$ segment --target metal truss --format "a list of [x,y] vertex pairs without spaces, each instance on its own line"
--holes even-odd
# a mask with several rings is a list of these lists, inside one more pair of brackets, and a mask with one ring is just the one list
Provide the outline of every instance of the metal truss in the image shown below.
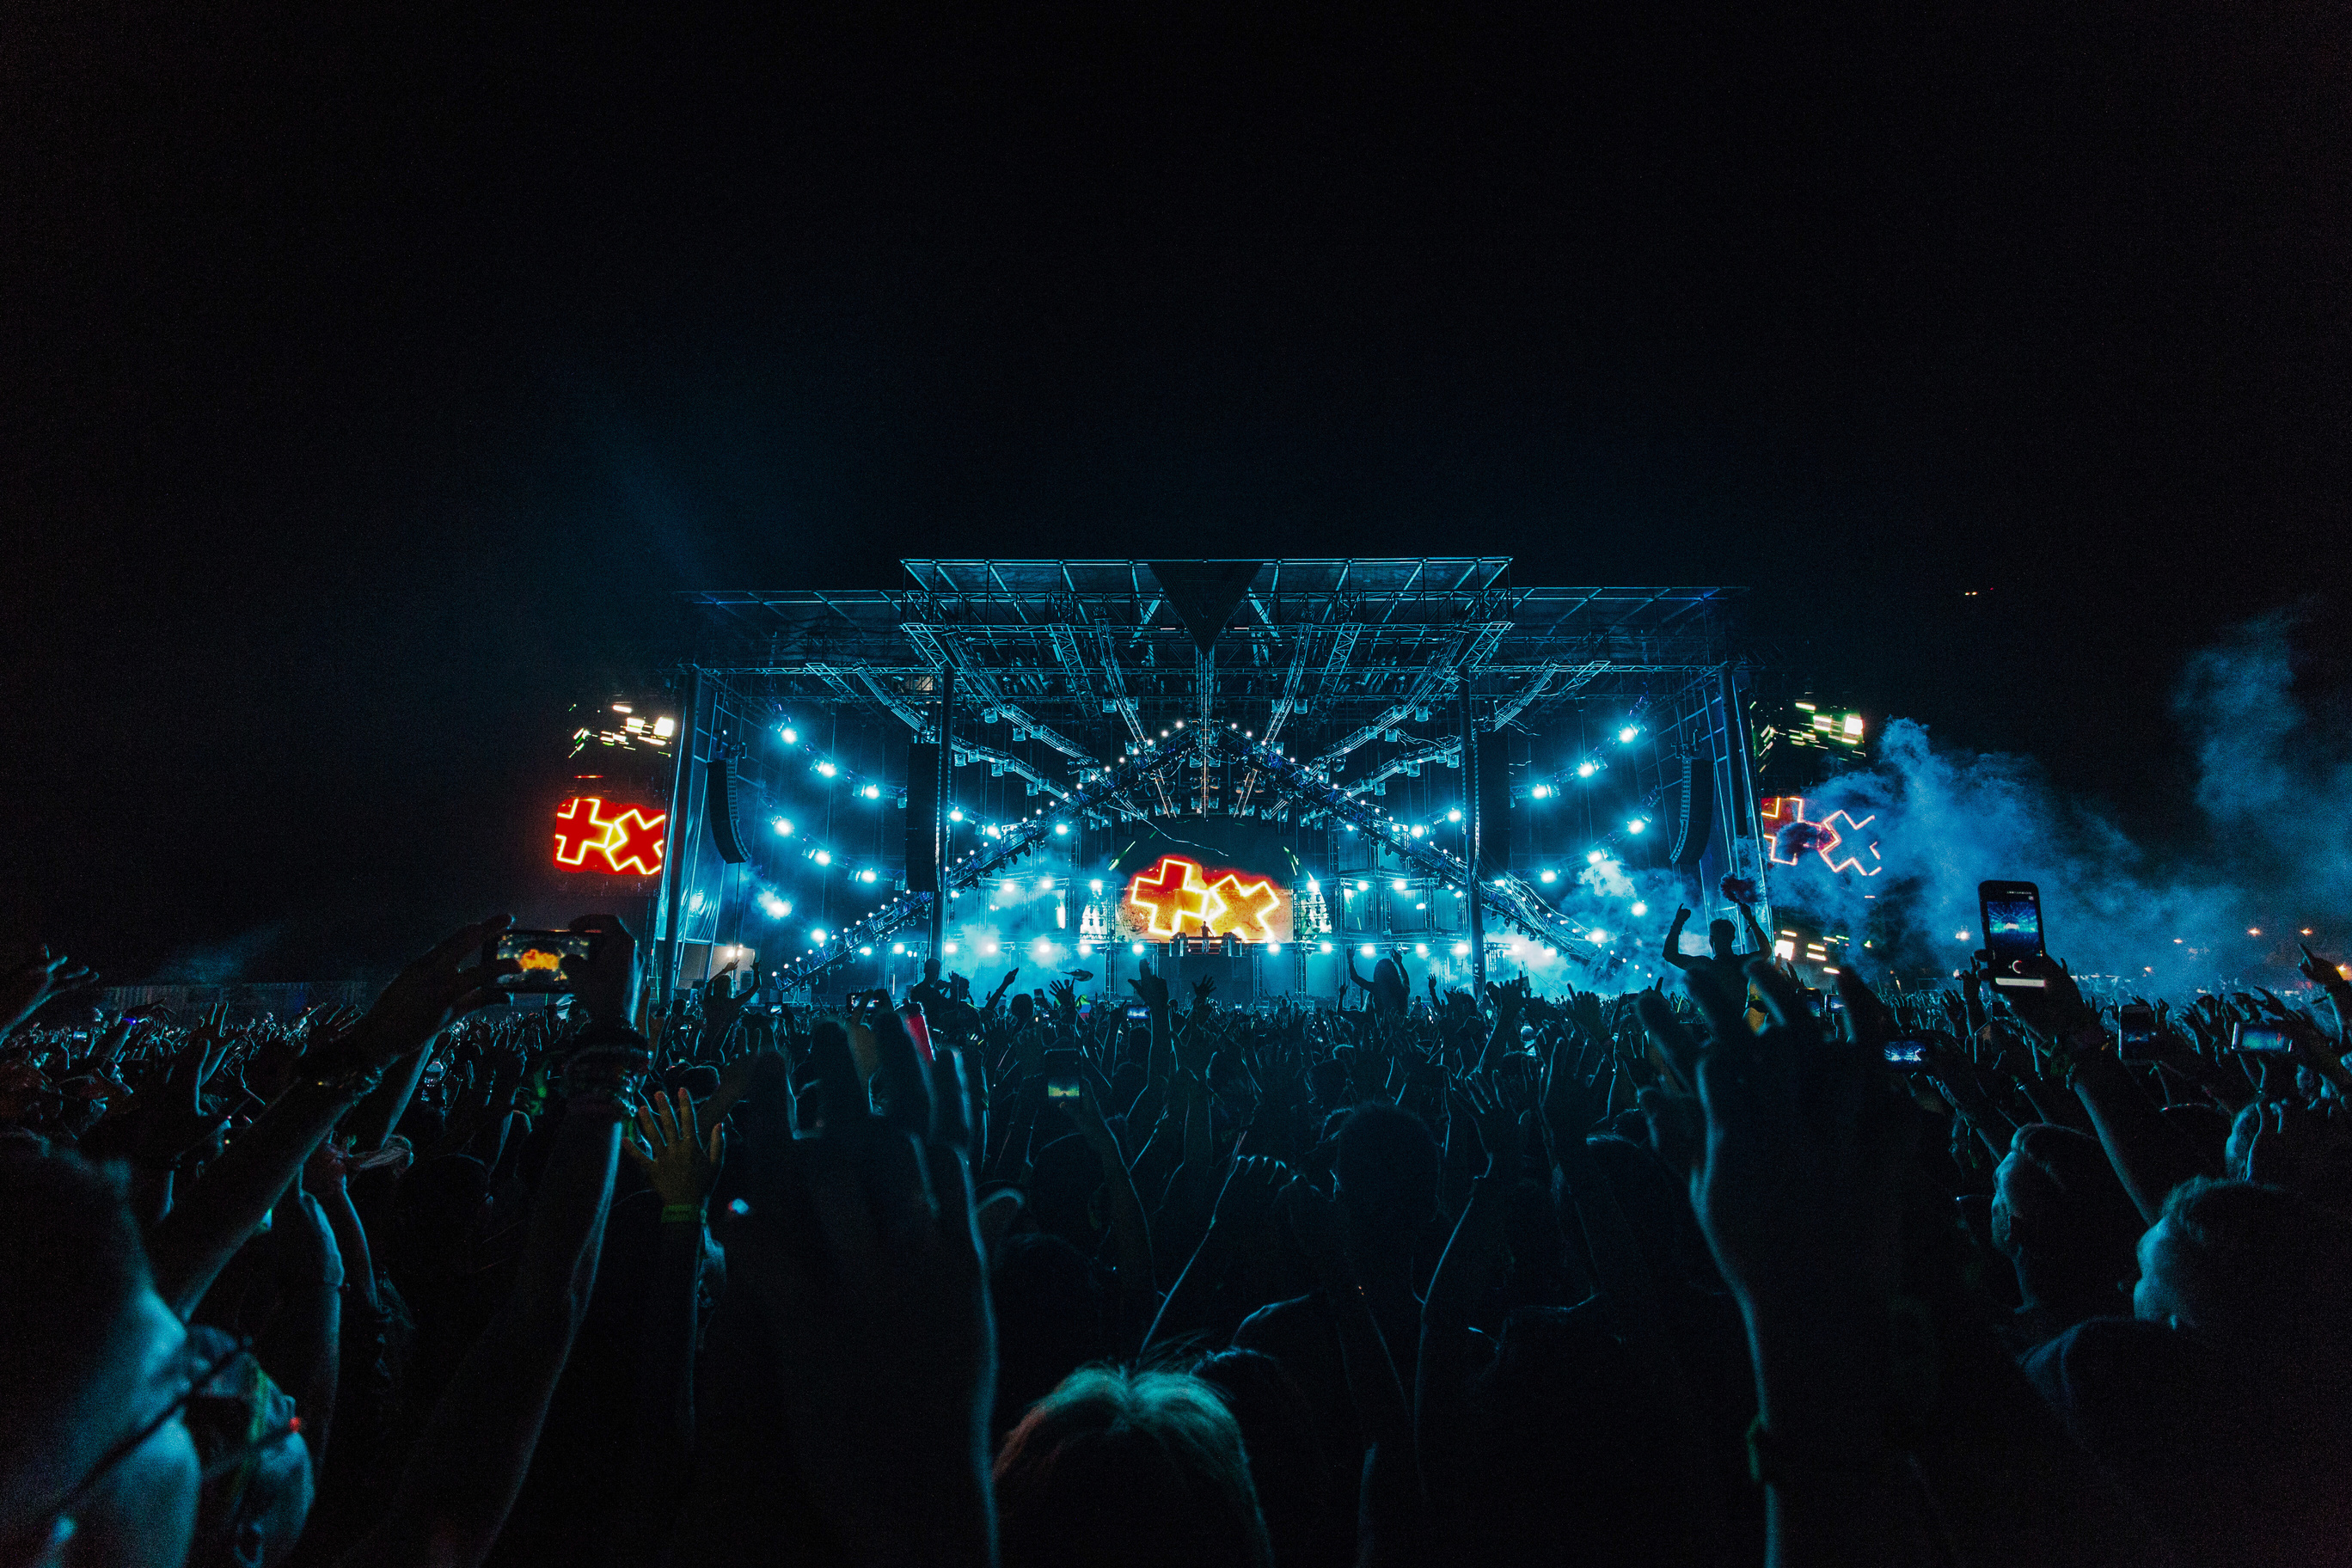
[[1407,827],[1276,750],[1226,732],[1218,737],[1222,745],[1262,770],[1279,800],[1304,811],[1322,813],[1389,848],[1399,859],[1440,884],[1463,890],[1506,923],[1534,939],[1558,946],[1572,957],[1591,957],[1589,952],[1570,946],[1584,936],[1585,926],[1553,909],[1533,888],[1514,874],[1492,875],[1473,884],[1470,868],[1463,860],[1426,840],[1412,837]]
[[[694,664],[777,702],[887,715],[919,734],[931,725],[940,674],[952,668],[959,688],[957,753],[1066,796],[1085,773],[1150,742],[1181,717],[1197,736],[1229,731],[1289,746],[1324,770],[1356,794],[1459,748],[1454,699],[1466,689],[1486,727],[1524,724],[1577,700],[1638,696],[1658,682],[1678,687],[1731,657],[1723,610],[1738,591],[1714,587],[1549,587],[1516,584],[1508,557],[1291,558],[1260,563],[1214,645],[1202,654],[1146,561],[904,560],[899,584],[887,589],[704,592],[688,596],[702,616]],[[1157,809],[1256,813],[1262,770],[1246,767],[1222,799],[1210,785],[1206,741],[1194,740],[1198,784],[1155,773],[1150,782]]]
[[1183,751],[1153,749],[1110,768],[1095,771],[1062,799],[1062,810],[1030,816],[1005,827],[1000,838],[940,868],[940,894],[905,893],[834,933],[822,947],[776,970],[778,983],[787,987],[810,985],[866,948],[928,917],[935,898],[944,898],[1051,844],[1054,826],[1076,818],[1144,815],[1130,797],[1138,784],[1160,780],[1187,761]]

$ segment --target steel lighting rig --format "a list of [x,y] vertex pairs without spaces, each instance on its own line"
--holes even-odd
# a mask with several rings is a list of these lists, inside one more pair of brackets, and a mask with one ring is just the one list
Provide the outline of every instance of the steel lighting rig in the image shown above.
[[[1068,847],[1074,831],[1130,818],[1234,817],[1270,822],[1300,835],[1353,828],[1417,876],[1469,893],[1474,908],[1546,942],[1566,944],[1582,931],[1512,870],[1508,824],[1461,835],[1461,853],[1418,837],[1370,800],[1434,767],[1457,769],[1465,808],[1472,803],[1481,746],[1510,752],[1512,797],[1546,802],[1607,770],[1612,798],[1698,811],[1696,844],[1717,844],[1714,870],[1762,877],[1741,683],[1724,610],[1738,590],[1717,587],[1554,587],[1517,584],[1507,556],[1263,561],[907,560],[893,588],[693,593],[698,633],[688,665],[664,936],[679,931],[680,892],[699,910],[736,898],[707,847],[702,775],[725,758],[762,817],[777,788],[754,742],[790,714],[799,753],[852,732],[868,737],[863,773],[839,746],[825,758],[881,808],[907,802],[904,744],[946,740],[954,766],[1015,779],[1038,807],[939,868],[941,895],[877,889],[883,901],[773,971],[806,982],[928,913],[937,927],[945,896],[1037,849]],[[939,843],[950,838],[950,781],[937,800]]]

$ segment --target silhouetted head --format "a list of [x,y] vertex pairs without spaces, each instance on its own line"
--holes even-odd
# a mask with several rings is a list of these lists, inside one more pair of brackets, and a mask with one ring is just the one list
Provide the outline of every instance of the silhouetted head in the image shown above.
[[1727,919],[1717,919],[1709,922],[1708,931],[1710,945],[1714,956],[1719,959],[1734,957],[1737,941],[1737,929],[1733,921]]
[[1100,1367],[1079,1370],[1034,1406],[1006,1438],[994,1470],[1003,1568],[1090,1568],[1094,1564],[1136,1564],[1145,1568],[1270,1568],[1271,1553],[1238,1425],[1213,1386],[1195,1377],[1163,1372],[1131,1373]]
[[2199,1177],[2182,1184],[2168,1195],[2158,1222],[2139,1239],[2140,1279],[2133,1295],[2136,1317],[2189,1327],[2243,1342],[2272,1344],[2296,1357],[2344,1354],[2352,1310],[2352,1222],[2280,1187]]
[[2079,1131],[2039,1122],[2019,1128],[1995,1173],[1990,1231],[1994,1247],[2016,1264],[2113,1284],[2129,1279],[2136,1269],[2130,1251],[2142,1228],[2138,1216],[2098,1141]]

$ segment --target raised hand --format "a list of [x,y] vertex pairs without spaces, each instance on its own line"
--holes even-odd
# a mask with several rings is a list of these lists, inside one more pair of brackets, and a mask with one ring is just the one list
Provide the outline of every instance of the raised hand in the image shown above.
[[1519,1157],[1518,1115],[1508,1108],[1492,1089],[1466,1079],[1449,1095],[1455,1114],[1468,1121],[1486,1158],[1486,1170],[1491,1175],[1516,1163]]
[[158,1165],[173,1163],[225,1130],[225,1118],[205,1112],[204,1090],[226,1059],[229,1048],[220,1031],[226,1014],[223,1004],[189,1033],[161,1085],[150,1091],[153,1098],[142,1107],[132,1147],[136,1160]]
[[2305,944],[2299,943],[2303,955],[2299,967],[2300,972],[2311,984],[2332,992],[2352,988],[2352,983],[2347,981],[2341,968],[2331,961],[2319,957]]
[[95,982],[96,973],[61,954],[53,954],[45,944],[24,964],[0,977],[0,1037],[14,1029],[50,999]]
[[1850,971],[1837,977],[1857,1034],[1852,1043],[1824,1036],[1793,984],[1766,962],[1745,966],[1773,1022],[1761,1035],[1749,1031],[1739,988],[1707,971],[1692,972],[1690,988],[1714,1029],[1716,1041],[1699,1060],[1698,1087],[1706,1121],[1705,1152],[1691,1178],[1695,1209],[1718,1266],[1743,1309],[1752,1313],[1820,1317],[1883,1303],[1893,1289],[1897,1261],[1899,1163],[1907,1130],[1900,1100],[1885,1092],[1882,1004]]
[[1076,1014],[1077,1003],[1074,982],[1066,979],[1051,982],[1046,989],[1054,1010],[1066,1016]]
[[1272,1214],[1276,1198],[1292,1179],[1291,1171],[1282,1161],[1267,1156],[1244,1156],[1235,1161],[1218,1198],[1212,1217],[1211,1226],[1243,1237],[1259,1235]]
[[844,1039],[829,1030],[819,1037],[816,1065],[826,1084],[824,1134],[762,1150],[751,1220],[730,1232],[729,1260],[761,1302],[772,1330],[784,1422],[813,1498],[853,1559],[953,1563],[993,1562],[990,1528],[988,1419],[993,1398],[994,1340],[966,1161],[965,1093],[958,1054],[943,1050],[925,1070],[903,1030],[884,1023],[876,1029],[891,1098],[889,1120],[869,1113]]
[[670,1097],[656,1091],[637,1111],[635,1135],[625,1140],[621,1147],[644,1173],[666,1208],[702,1207],[719,1173],[725,1149],[725,1128],[714,1121],[706,1142],[700,1131],[696,1104],[685,1089]]
[[1140,974],[1128,983],[1138,997],[1145,1005],[1157,1008],[1164,1008],[1169,1005],[1170,994],[1166,980],[1153,973],[1148,963],[1139,963]]
[[402,970],[362,1018],[313,1054],[322,1059],[321,1071],[373,1070],[425,1045],[457,1017],[477,1007],[501,1000],[495,983],[500,975],[518,972],[513,960],[483,960],[484,948],[510,925],[510,917],[502,915],[462,928]]
[[1216,989],[1214,977],[1203,974],[1192,984],[1192,1006],[1195,1013],[1202,1011]]

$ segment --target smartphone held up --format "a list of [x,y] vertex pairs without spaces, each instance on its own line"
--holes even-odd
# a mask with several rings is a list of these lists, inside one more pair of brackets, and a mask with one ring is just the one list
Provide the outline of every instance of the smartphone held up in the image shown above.
[[1979,886],[1980,925],[1996,986],[2042,989],[2046,983],[2041,978],[2014,973],[2020,962],[2044,957],[2046,952],[2038,885],[2024,881],[1984,881]]
[[591,931],[509,931],[499,934],[485,947],[484,963],[511,961],[520,966],[515,973],[499,976],[496,984],[502,991],[521,994],[564,994],[575,989],[561,968],[565,958],[574,958],[585,965],[593,955],[598,934]]

